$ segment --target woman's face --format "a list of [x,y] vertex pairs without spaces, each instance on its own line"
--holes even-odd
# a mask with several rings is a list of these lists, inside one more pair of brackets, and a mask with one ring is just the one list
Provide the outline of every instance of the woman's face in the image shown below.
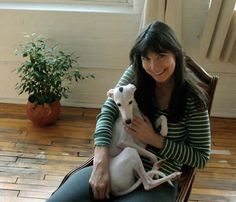
[[162,53],[157,54],[159,53],[149,51],[146,57],[142,56],[141,55],[142,65],[143,67],[148,74],[158,83],[165,83],[171,80],[172,76],[174,72],[176,63],[176,59],[174,54],[170,52]]

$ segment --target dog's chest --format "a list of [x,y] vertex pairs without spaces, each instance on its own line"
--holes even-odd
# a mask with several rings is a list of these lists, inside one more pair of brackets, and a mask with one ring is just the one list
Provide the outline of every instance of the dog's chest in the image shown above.
[[125,146],[128,142],[128,145],[138,145],[144,148],[145,148],[145,144],[144,144],[133,137],[133,136],[126,132],[124,124],[122,120],[122,116],[121,118],[120,114],[116,121],[113,127],[112,140],[110,150],[110,155],[114,157],[115,156],[119,154],[124,148],[124,144]]

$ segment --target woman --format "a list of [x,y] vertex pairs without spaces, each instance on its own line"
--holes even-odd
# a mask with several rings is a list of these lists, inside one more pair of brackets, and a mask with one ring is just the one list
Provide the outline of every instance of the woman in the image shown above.
[[[210,130],[208,113],[207,108],[207,98],[205,93],[197,84],[196,78],[191,74],[187,72],[184,62],[184,55],[181,46],[172,30],[166,24],[157,21],[149,25],[138,37],[130,53],[131,66],[125,72],[118,83],[118,85],[124,85],[130,83],[134,83],[137,88],[135,94],[135,98],[141,111],[145,116],[144,120],[137,117],[136,116],[130,125],[125,126],[127,132],[139,139],[148,145],[147,149],[156,155],[160,159],[167,159],[161,169],[167,175],[176,171],[180,171],[183,164],[199,168],[204,168],[209,157],[210,153]],[[92,201],[95,199],[106,201],[161,201],[176,201],[177,183],[173,187],[165,183],[149,191],[145,191],[141,185],[135,192],[119,197],[110,196],[109,156],[108,153],[111,140],[112,127],[118,115],[118,110],[112,99],[107,99],[102,108],[100,115],[98,116],[96,128],[94,136],[95,142],[95,150],[94,163],[93,167],[86,168],[71,176],[66,182],[48,201],[62,201],[66,202],[79,201]],[[159,131],[154,125],[154,121],[162,114],[168,117],[168,135],[164,138],[160,136]],[[147,158],[142,160],[146,170],[150,170],[152,165]]]

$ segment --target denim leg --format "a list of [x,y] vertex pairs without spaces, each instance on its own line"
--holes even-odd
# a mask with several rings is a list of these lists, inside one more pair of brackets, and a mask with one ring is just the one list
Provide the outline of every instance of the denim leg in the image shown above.
[[173,187],[167,183],[164,183],[153,189],[148,191],[144,190],[143,186],[142,185],[138,188],[132,192],[126,195],[117,197],[112,201],[117,202],[175,202],[177,197],[177,183],[173,182],[175,186]]
[[91,188],[89,184],[89,179],[92,171],[92,167],[87,167],[83,169],[78,171],[69,177],[65,183],[46,201],[49,202],[89,202],[93,201],[93,196]]
[[176,182],[174,182],[174,187],[170,186],[168,183],[164,183],[159,186],[158,187],[148,191],[144,190],[142,185],[138,188],[132,192],[123,196],[115,197],[111,197],[110,200],[94,200],[92,190],[89,183],[89,179],[92,171],[92,167],[87,167],[79,171],[78,171],[68,178],[68,179],[46,202],[91,202],[95,201],[100,202],[153,202],[175,202],[177,195],[177,187],[178,187]]

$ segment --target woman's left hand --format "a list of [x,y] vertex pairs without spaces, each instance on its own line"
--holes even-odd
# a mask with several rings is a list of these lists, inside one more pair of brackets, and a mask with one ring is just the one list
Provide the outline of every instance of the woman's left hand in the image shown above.
[[163,138],[155,132],[153,128],[151,123],[148,118],[144,116],[143,118],[139,117],[135,116],[137,117],[134,117],[131,124],[125,126],[126,131],[130,134],[144,143],[147,144],[154,146],[158,148],[161,148],[163,143]]

